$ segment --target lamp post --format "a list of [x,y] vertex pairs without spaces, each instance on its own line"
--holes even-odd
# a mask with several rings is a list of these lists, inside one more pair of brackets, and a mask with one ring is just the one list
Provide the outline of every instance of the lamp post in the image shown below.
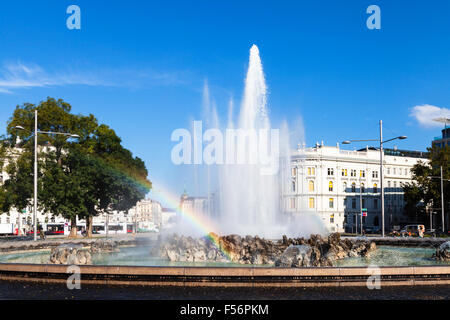
[[380,120],[379,123],[380,131],[380,135],[379,139],[357,140],[347,140],[342,142],[342,144],[349,144],[353,142],[359,142],[376,141],[380,143],[380,180],[381,196],[381,200],[382,222],[382,237],[386,236],[385,235],[385,231],[384,202],[384,196],[383,175],[384,177],[383,170],[383,144],[397,139],[402,140],[408,138],[405,136],[400,136],[383,141],[382,128],[382,120]]
[[54,132],[46,131],[38,131],[38,116],[37,109],[35,109],[35,122],[34,131],[32,132],[28,130],[21,126],[15,126],[14,128],[18,130],[23,130],[31,132],[34,136],[34,201],[33,199],[34,207],[33,219],[34,229],[34,241],[37,241],[37,212],[38,192],[37,188],[38,184],[37,176],[38,172],[38,152],[37,150],[38,134],[57,134],[71,137],[75,138],[79,138],[79,135],[67,133]]
[[441,165],[440,168],[440,176],[430,176],[427,178],[431,179],[435,178],[436,179],[440,179],[441,203],[441,210],[442,228],[441,226],[442,233],[445,233],[445,217],[444,219],[445,213],[444,209],[445,210],[444,206],[445,206],[444,198],[444,194],[443,181],[450,181],[450,179],[444,179],[443,176],[443,169]]

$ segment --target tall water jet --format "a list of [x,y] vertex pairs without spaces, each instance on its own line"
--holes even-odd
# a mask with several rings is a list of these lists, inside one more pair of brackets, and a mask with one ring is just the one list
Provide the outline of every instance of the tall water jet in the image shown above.
[[[278,179],[278,174],[268,175],[263,175],[261,162],[257,161],[259,154],[255,157],[255,152],[260,153],[274,146],[269,146],[269,139],[258,134],[263,130],[268,133],[270,129],[270,123],[267,110],[267,88],[257,45],[253,45],[250,51],[248,71],[246,76],[244,93],[238,122],[233,129],[247,133],[246,140],[247,149],[243,150],[236,145],[231,146],[227,145],[227,153],[235,155],[240,152],[245,152],[246,163],[236,164],[225,164],[222,168],[220,177],[221,211],[221,230],[226,233],[248,234],[268,236],[275,236],[274,226],[277,222],[277,214],[280,210]],[[252,133],[259,136],[255,139],[250,138]],[[252,156],[256,161],[251,162]]]
[[[213,162],[196,169],[195,185],[202,185],[207,205],[215,208],[206,215],[196,212],[185,212],[185,216],[194,216],[201,229],[222,234],[256,235],[268,238],[279,238],[284,234],[291,236],[308,236],[312,233],[323,233],[322,224],[317,214],[296,207],[295,210],[287,210],[289,201],[302,196],[289,193],[292,184],[290,133],[288,125],[284,123],[281,129],[272,128],[267,105],[267,87],[258,48],[254,44],[250,50],[249,63],[242,100],[236,121],[233,117],[234,102],[230,99],[226,130],[219,130],[220,123],[214,101],[211,97],[207,82],[205,82],[203,93],[203,130],[212,129],[219,133],[214,142],[221,141],[220,157],[215,150],[214,156],[224,160],[219,164]],[[182,234],[191,234],[184,219],[178,224]],[[210,141],[208,147],[215,145]]]

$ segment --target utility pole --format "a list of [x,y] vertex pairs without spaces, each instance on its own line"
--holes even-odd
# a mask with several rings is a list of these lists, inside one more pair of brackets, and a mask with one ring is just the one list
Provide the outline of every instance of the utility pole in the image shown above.
[[47,134],[52,135],[52,134],[68,136],[74,138],[80,138],[80,136],[75,134],[57,132],[43,131],[38,131],[38,112],[36,107],[34,114],[35,118],[34,132],[28,130],[21,126],[16,126],[13,128],[20,130],[24,130],[34,135],[34,199],[33,203],[34,207],[33,219],[34,229],[34,241],[37,241],[37,215],[38,189],[37,191],[38,183],[38,134]]
[[38,116],[37,109],[35,109],[35,124],[34,139],[35,145],[34,143],[35,148],[34,153],[34,241],[37,241],[37,209],[38,193],[37,189],[38,181],[38,158],[37,160],[38,153],[38,149],[37,151],[38,145]]
[[441,177],[441,203],[442,211],[441,209],[442,219],[442,231],[444,234],[445,230],[445,226],[444,209],[444,197],[443,180],[443,168],[441,165],[440,169]]
[[397,139],[403,140],[408,138],[405,136],[400,136],[396,137],[383,141],[382,128],[382,120],[379,121],[380,131],[380,135],[379,139],[354,140],[347,140],[342,142],[342,144],[349,144],[353,142],[355,142],[376,141],[380,143],[380,176],[381,198],[381,204],[382,226],[381,225],[382,232],[382,237],[385,237],[385,223],[384,196],[384,190],[383,179],[384,175],[383,170],[383,155],[384,153],[383,148],[383,144]]
[[361,176],[360,179],[360,209],[360,219],[361,219],[360,221],[361,235],[363,235],[363,224],[362,220],[363,220],[362,216],[363,212],[362,201],[362,189]]
[[382,223],[382,237],[385,237],[385,213],[384,204],[385,206],[384,199],[384,193],[383,176],[384,178],[383,169],[383,152],[384,154],[383,147],[382,124],[382,120],[379,121],[380,131],[380,177],[381,197],[381,203]]

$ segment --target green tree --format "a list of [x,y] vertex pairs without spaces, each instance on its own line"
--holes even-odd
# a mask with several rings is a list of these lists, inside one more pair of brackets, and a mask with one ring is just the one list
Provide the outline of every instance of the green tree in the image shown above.
[[[412,168],[412,182],[408,183],[403,186],[405,202],[405,210],[410,216],[414,216],[424,223],[427,221],[427,208],[432,207],[432,211],[441,211],[441,182],[439,178],[441,174],[440,169],[442,165],[444,179],[450,179],[450,146],[443,148],[436,147],[429,148],[429,163],[419,162]],[[448,229],[450,202],[450,183],[444,180],[444,212],[446,212],[446,229]]]
[[[15,161],[12,161],[8,167],[8,173],[11,178],[0,190],[0,204],[4,211],[9,211],[12,207],[21,208],[32,203],[34,139],[32,133],[34,129],[34,110],[38,109],[38,130],[56,132],[77,134],[79,137],[76,142],[63,135],[38,135],[39,155],[39,199],[40,209],[56,215],[61,215],[72,222],[71,236],[76,236],[76,217],[87,219],[88,235],[92,235],[92,218],[102,212],[108,213],[114,210],[127,210],[133,206],[149,191],[151,184],[147,177],[148,173],[142,160],[133,156],[131,152],[122,146],[121,140],[112,129],[105,125],[98,125],[97,119],[93,115],[85,116],[71,114],[71,106],[62,100],[48,99],[37,106],[28,103],[17,107],[8,123],[8,132],[13,143],[18,142],[22,151]],[[26,130],[16,130],[15,126],[22,126]]]

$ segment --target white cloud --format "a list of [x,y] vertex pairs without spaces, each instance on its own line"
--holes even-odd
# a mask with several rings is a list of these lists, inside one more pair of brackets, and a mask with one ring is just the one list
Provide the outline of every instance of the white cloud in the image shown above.
[[0,71],[0,93],[12,94],[15,90],[43,87],[75,85],[98,86],[123,87],[134,88],[143,88],[156,85],[176,85],[185,84],[186,82],[182,80],[182,73],[176,72],[156,72],[152,70],[142,70],[118,69],[120,68],[91,71],[75,71],[71,70],[65,71],[48,71],[35,64],[25,64],[18,62],[16,63],[4,64]]
[[438,127],[443,125],[438,122],[434,121],[434,119],[443,117],[450,118],[450,109],[445,108],[441,108],[436,106],[426,104],[424,105],[420,105],[413,107],[410,116],[414,117],[418,122],[418,123],[424,127]]

